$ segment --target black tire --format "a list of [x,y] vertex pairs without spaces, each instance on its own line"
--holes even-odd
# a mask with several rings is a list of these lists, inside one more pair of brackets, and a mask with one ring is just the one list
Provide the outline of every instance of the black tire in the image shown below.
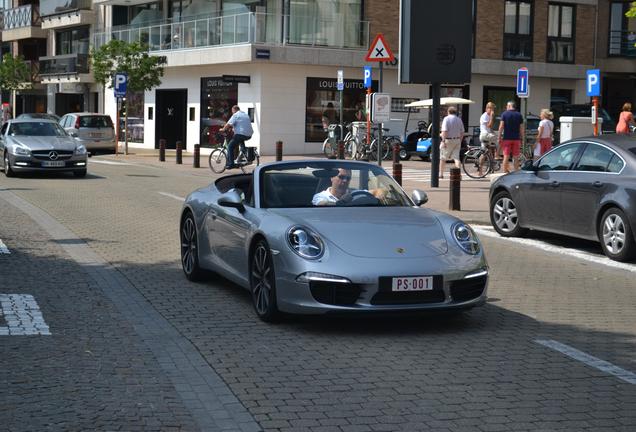
[[258,317],[265,322],[274,322],[278,320],[280,316],[277,306],[276,292],[275,283],[276,283],[272,256],[268,245],[266,241],[261,238],[256,244],[251,253],[249,269],[250,273],[250,288],[254,309]]
[[598,229],[598,234],[602,249],[605,255],[613,260],[624,262],[633,260],[636,254],[636,247],[633,232],[625,213],[621,209],[613,207],[605,211],[601,219]]
[[210,153],[209,158],[209,165],[212,171],[218,174],[223,173],[226,168],[227,159],[227,155],[224,149],[217,148]]
[[187,279],[191,281],[198,281],[202,279],[203,272],[199,265],[198,256],[198,241],[195,222],[192,213],[188,212],[183,218],[180,228],[181,254],[181,258],[182,268]]
[[508,237],[521,237],[527,232],[527,228],[522,228],[519,224],[519,219],[516,205],[509,193],[505,191],[501,191],[494,196],[490,204],[490,219],[493,227],[501,236]]
[[74,171],[73,173],[75,177],[79,178],[83,178],[86,177],[87,173],[87,169],[79,171]]
[[[465,153],[462,159],[462,167],[464,172],[470,177],[476,179],[483,178],[491,172],[492,164],[491,155],[487,152],[483,152],[479,150],[472,150]],[[479,173],[480,167],[480,160],[483,156],[483,160],[481,163],[481,174]]]
[[12,169],[10,165],[8,153],[6,151],[3,157],[4,157],[4,172],[6,177],[15,177],[15,173]]
[[399,158],[400,160],[407,161],[411,159],[411,155],[404,146],[401,145],[399,151]]

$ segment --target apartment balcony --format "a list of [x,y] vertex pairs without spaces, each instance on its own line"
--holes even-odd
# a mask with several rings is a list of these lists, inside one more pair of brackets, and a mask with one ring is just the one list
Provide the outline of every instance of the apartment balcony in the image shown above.
[[15,41],[24,39],[37,38],[46,39],[48,32],[41,28],[41,18],[39,12],[39,7],[36,5],[24,5],[18,7],[4,10],[4,15],[2,25],[2,41]]
[[40,13],[42,21],[41,29],[53,29],[60,28],[83,25],[92,25],[96,23],[96,12],[92,10],[92,0],[67,0],[63,6],[58,0],[40,0]]
[[[123,40],[127,42],[140,42],[148,47],[149,52],[160,52],[168,58],[169,65],[173,65],[170,58],[185,58],[192,55],[191,50],[204,50],[210,48],[235,47],[231,50],[221,50],[222,56],[215,58],[214,54],[196,63],[201,64],[212,62],[230,62],[251,61],[256,57],[251,46],[288,48],[301,47],[306,52],[308,47],[322,50],[367,51],[369,42],[369,23],[365,21],[349,21],[337,16],[330,20],[322,20],[315,17],[295,17],[257,13],[246,13],[230,16],[193,18],[179,22],[164,21],[141,26],[130,26],[111,28],[93,34],[92,44],[96,49],[113,39]],[[238,49],[236,45],[244,45],[243,49]],[[171,53],[178,54],[171,57]]]
[[46,84],[72,82],[93,82],[91,75],[90,77],[89,62],[89,58],[88,54],[71,54],[67,55],[47,56],[39,58],[40,68],[39,73],[41,82]]
[[626,31],[609,31],[609,45],[608,56],[613,57],[621,57],[636,58],[636,32]]

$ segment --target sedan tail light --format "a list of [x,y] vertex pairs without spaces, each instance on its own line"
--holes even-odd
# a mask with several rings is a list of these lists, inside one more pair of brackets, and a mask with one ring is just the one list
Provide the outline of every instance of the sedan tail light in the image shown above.
[[75,129],[79,129],[80,127],[80,118],[78,117],[77,116],[74,127]]

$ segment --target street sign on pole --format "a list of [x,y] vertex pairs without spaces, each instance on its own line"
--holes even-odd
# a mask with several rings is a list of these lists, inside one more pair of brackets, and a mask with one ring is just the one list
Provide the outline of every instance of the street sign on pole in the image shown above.
[[524,67],[517,70],[516,92],[517,96],[521,98],[527,98],[529,94],[529,78],[528,69]]
[[600,96],[600,69],[594,69],[592,70],[587,70],[587,96],[592,97],[596,97]]
[[128,78],[126,73],[117,72],[115,76],[113,88],[114,88],[115,97],[120,98],[126,96],[127,84]]
[[364,86],[365,88],[370,89],[372,86],[372,70],[371,66],[364,66],[363,68]]
[[372,107],[371,111],[372,115],[372,122],[377,123],[381,123],[386,122],[390,120],[391,106],[391,98],[390,94],[384,93],[372,93]]
[[338,70],[337,73],[337,90],[339,91],[343,91],[344,89],[344,85],[343,70]]
[[371,62],[375,62],[394,61],[395,58],[386,41],[385,40],[383,35],[380,33],[376,35],[376,36],[372,43],[371,42],[370,48],[365,58],[366,61]]

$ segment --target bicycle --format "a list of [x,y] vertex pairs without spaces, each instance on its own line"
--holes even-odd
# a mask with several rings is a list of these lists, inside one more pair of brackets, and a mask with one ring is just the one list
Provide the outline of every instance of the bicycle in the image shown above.
[[484,149],[480,146],[470,146],[462,158],[462,166],[463,170],[469,177],[477,179],[482,178],[493,172],[498,171],[501,167],[501,163],[493,157],[491,149],[493,144],[489,144],[489,148]]
[[[227,150],[229,142],[229,134],[218,133],[219,137],[223,137],[223,145],[213,150],[209,156],[209,165],[212,171],[218,174],[222,173],[226,170],[227,160]],[[245,167],[256,162],[256,166],[258,166],[260,162],[260,156],[256,147],[248,147],[240,144],[238,154],[234,164],[244,173],[246,172]]]

